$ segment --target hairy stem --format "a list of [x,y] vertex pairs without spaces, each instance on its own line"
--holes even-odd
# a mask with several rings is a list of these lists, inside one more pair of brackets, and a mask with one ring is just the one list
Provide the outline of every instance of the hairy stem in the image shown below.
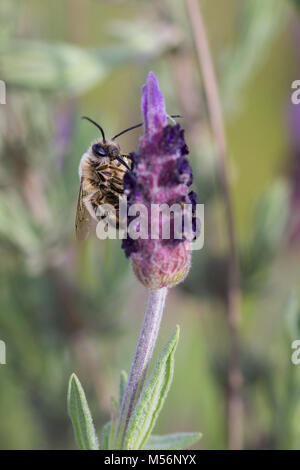
[[115,437],[115,449],[122,449],[129,422],[136,402],[141,392],[146,376],[149,364],[151,360],[159,330],[168,288],[165,287],[158,290],[150,291],[145,315],[131,368],[127,385],[121,407],[120,414],[117,425]]
[[229,449],[241,449],[243,444],[243,412],[242,389],[242,373],[240,359],[239,328],[241,313],[241,298],[239,266],[237,248],[237,238],[234,219],[232,199],[230,190],[228,164],[225,130],[217,82],[210,50],[201,11],[198,0],[187,0],[187,9],[193,33],[194,41],[203,78],[204,89],[206,95],[211,124],[217,148],[220,170],[220,174],[223,197],[226,214],[227,229],[229,242],[229,265],[228,280],[227,303],[228,319],[231,341],[231,349],[229,354],[228,383],[227,420],[229,445]]

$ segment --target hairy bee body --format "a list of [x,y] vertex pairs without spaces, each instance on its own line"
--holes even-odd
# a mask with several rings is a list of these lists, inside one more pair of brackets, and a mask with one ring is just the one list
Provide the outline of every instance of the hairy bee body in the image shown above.
[[[121,154],[120,147],[114,140],[129,131],[141,127],[145,123],[140,123],[130,127],[115,135],[111,140],[107,140],[103,129],[97,122],[86,116],[81,117],[87,120],[97,127],[103,137],[91,145],[86,153],[82,156],[79,167],[80,187],[78,199],[75,226],[77,239],[85,239],[91,230],[93,222],[98,222],[103,217],[107,215],[107,209],[101,211],[101,205],[108,204],[114,207],[114,214],[108,217],[109,223],[114,218],[113,222],[116,227],[122,226],[122,221],[119,220],[119,205],[121,200],[126,197],[123,194],[123,179],[126,171],[131,170],[131,160],[130,156]],[[182,117],[179,115],[171,115],[170,118]]]
[[115,208],[114,214],[109,214],[109,216],[114,218],[113,223],[119,228],[119,204],[121,199],[124,198],[123,191],[123,178],[125,173],[130,167],[130,161],[128,157],[121,154],[119,145],[115,142],[98,140],[90,146],[87,152],[82,155],[79,167],[80,187],[77,207],[76,222],[76,234],[78,239],[85,239],[88,235],[91,229],[92,222],[99,222],[104,215],[100,208],[104,204],[109,204]]

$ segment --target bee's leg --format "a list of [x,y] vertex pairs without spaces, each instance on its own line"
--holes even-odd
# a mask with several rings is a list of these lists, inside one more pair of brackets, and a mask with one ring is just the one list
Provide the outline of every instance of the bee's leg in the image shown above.
[[119,194],[123,194],[124,193],[123,190],[122,190],[118,188],[113,184],[110,185],[112,190]]
[[123,190],[123,183],[121,179],[120,179],[116,176],[114,176],[111,181],[111,185],[112,183],[113,185],[121,190]]
[[122,154],[121,157],[123,157],[124,159],[124,157],[128,159],[132,162],[134,161],[134,157],[133,159],[132,155],[128,154]]
[[117,156],[118,157],[113,157],[122,164],[129,170],[130,170],[130,168],[127,164],[121,157]]
[[83,199],[85,206],[89,213],[92,218],[93,219],[97,221],[96,211],[95,202],[95,193],[90,193],[92,194],[88,195]]
[[[121,156],[122,158],[126,158],[130,160],[133,165],[134,160],[132,156],[129,154],[122,154]],[[133,168],[128,168],[128,165],[127,167],[130,172],[132,169]]]
[[133,162],[134,164],[134,157],[132,155],[128,154],[122,154],[121,156],[124,158],[126,158],[130,160],[132,164]]
[[182,118],[182,116],[178,114],[176,115],[168,115],[167,113],[167,118],[174,124],[176,124],[176,122],[175,118]]

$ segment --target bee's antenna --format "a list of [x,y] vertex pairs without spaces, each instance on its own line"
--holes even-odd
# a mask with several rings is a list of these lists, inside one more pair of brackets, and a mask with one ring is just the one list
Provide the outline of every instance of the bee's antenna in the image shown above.
[[[142,126],[145,124],[143,123],[139,123],[139,124],[132,126],[124,130],[113,137],[112,140],[113,140],[122,135],[132,130]],[[172,115],[169,117],[174,118],[182,118],[182,116],[180,115]]]
[[103,138],[103,142],[105,143],[106,141],[104,131],[102,127],[100,125],[90,118],[86,116],[82,116],[82,119],[85,119],[89,121],[97,127],[100,131]]
[[113,137],[112,140],[113,140],[122,135],[136,128],[143,126],[144,123],[139,123],[139,124],[132,126],[124,130]]

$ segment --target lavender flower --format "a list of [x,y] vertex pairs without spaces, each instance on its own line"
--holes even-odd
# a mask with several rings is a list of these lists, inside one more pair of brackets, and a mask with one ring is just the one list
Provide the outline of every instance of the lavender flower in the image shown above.
[[[142,90],[142,109],[145,125],[145,134],[141,137],[137,153],[132,153],[133,166],[131,171],[126,172],[124,179],[124,189],[127,196],[128,208],[133,204],[143,204],[151,214],[151,204],[166,204],[170,207],[178,202],[181,206],[192,203],[193,211],[192,225],[194,230],[196,225],[195,210],[197,199],[196,193],[188,190],[194,180],[188,156],[189,151],[184,138],[184,131],[179,124],[171,125],[167,124],[167,117],[164,100],[154,73],[149,73],[146,84]],[[146,239],[141,238],[134,240],[129,237],[123,240],[122,247],[125,251],[126,256],[131,258],[135,274],[144,285],[151,289],[156,289],[172,286],[183,280],[189,271],[191,260],[191,242],[185,238],[184,233],[180,239],[176,238],[172,232],[170,239],[166,240],[162,238],[160,229],[158,240],[150,236]],[[160,225],[164,223],[162,214]],[[133,218],[128,217],[128,224]]]
[[[186,231],[181,229],[181,238],[175,235],[175,227],[170,237],[163,237],[164,213],[155,217],[158,227],[158,237],[151,232],[152,238],[125,239],[122,244],[127,257],[131,258],[136,276],[150,289],[147,306],[128,380],[126,385],[126,374],[121,374],[119,402],[115,401],[111,420],[102,428],[101,449],[124,449],[128,450],[143,449],[148,442],[158,416],[168,392],[172,380],[174,365],[174,356],[179,336],[179,325],[164,349],[157,364],[148,380],[147,374],[158,335],[168,288],[182,280],[189,270],[191,254],[191,242],[186,237]],[[129,210],[137,203],[147,210],[146,225],[152,222],[149,218],[153,204],[157,206],[164,204],[170,207],[177,203],[181,207],[188,203],[192,210],[192,225],[196,225],[195,210],[198,196],[188,189],[193,180],[191,167],[187,157],[188,151],[184,138],[184,132],[179,125],[168,125],[164,101],[154,74],[150,73],[143,89],[142,104],[145,126],[145,135],[141,138],[138,152],[131,154],[133,162],[132,169],[127,172],[124,179],[124,186]],[[73,375],[70,380],[68,399],[68,409],[79,445],[84,449],[93,449],[98,448],[91,417],[83,390],[77,378]],[[173,435],[155,437],[167,449],[181,449],[198,441],[202,435],[198,433],[177,433]],[[133,221],[135,226],[142,225],[135,215],[128,219],[128,226]],[[179,219],[179,228],[185,220],[184,214]]]

